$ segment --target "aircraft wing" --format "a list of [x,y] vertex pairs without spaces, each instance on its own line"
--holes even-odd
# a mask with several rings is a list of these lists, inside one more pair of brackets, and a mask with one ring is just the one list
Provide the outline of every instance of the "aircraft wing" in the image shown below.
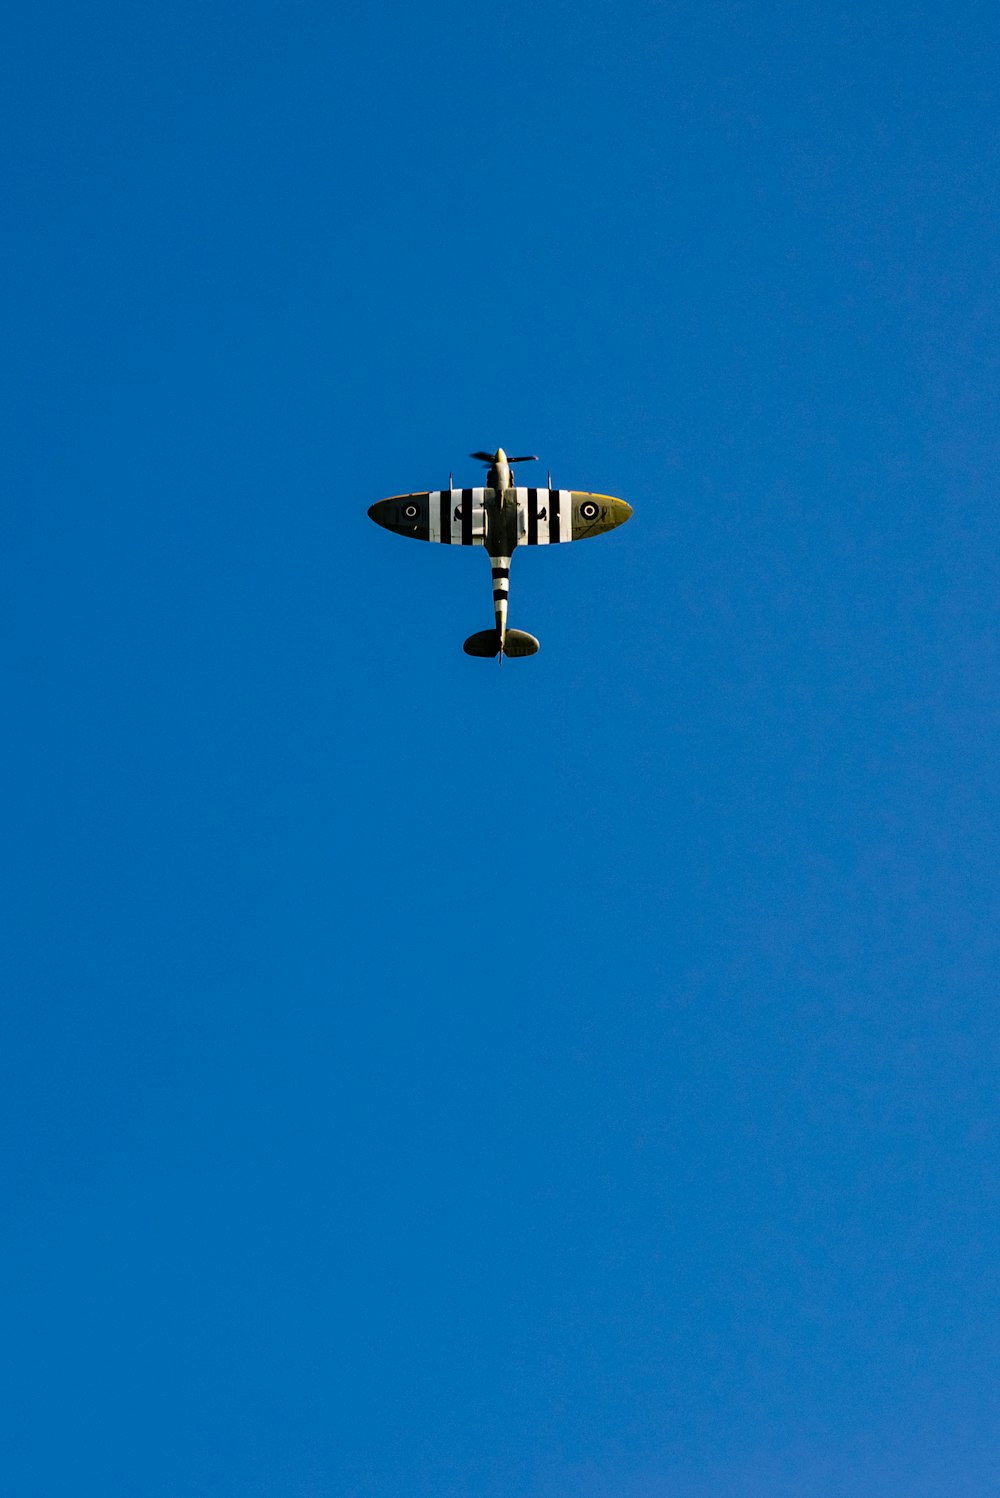
[[369,517],[383,527],[400,534],[427,541],[456,545],[481,545],[485,543],[486,520],[485,497],[490,491],[482,488],[422,492],[395,496],[375,503],[368,510]]
[[516,491],[518,514],[518,544],[537,545],[572,541],[604,533],[622,524],[632,516],[632,508],[625,501],[606,495],[554,489],[517,487]]

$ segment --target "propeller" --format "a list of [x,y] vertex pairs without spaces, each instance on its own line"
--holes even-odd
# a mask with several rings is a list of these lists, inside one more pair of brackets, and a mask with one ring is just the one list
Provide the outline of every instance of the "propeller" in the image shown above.
[[[470,457],[484,462],[490,465],[494,462],[495,454],[479,451],[470,454]],[[537,455],[521,455],[523,456],[507,457],[507,463],[511,464],[528,461],[538,461]]]

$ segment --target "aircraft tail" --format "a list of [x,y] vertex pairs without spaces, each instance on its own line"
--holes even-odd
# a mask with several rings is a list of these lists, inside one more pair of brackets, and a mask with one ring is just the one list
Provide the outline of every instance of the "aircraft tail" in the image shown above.
[[539,650],[539,641],[527,632],[507,628],[501,644],[500,630],[494,628],[473,634],[464,642],[465,653],[471,656],[490,658],[498,656],[501,652],[511,658],[533,655]]

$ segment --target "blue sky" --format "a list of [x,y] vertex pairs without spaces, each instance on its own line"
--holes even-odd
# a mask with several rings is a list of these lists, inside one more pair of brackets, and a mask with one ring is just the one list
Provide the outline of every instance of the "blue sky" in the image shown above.
[[[988,6],[566,5],[353,9],[314,5],[54,5],[10,8],[1,59],[5,223],[0,240],[4,766],[3,952],[4,1490],[21,1498],[418,1498],[422,1495],[663,1498],[980,1498],[1000,1481],[998,757],[998,20]],[[461,641],[492,618],[485,560],[388,536],[365,517],[379,496],[477,479],[469,449],[539,452],[531,479],[624,496],[635,518],[600,542],[514,557],[509,621],[541,638],[539,657],[497,667],[462,655]]]

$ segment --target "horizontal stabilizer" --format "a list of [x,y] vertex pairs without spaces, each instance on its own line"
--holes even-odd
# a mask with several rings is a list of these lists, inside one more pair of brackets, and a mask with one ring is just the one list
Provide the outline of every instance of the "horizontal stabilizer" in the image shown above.
[[[471,656],[490,658],[498,655],[501,649],[499,632],[495,628],[476,633],[468,638],[464,644],[465,653]],[[503,653],[512,658],[534,655],[539,649],[539,641],[531,635],[520,630],[508,629],[504,638]]]
[[539,652],[539,641],[529,633],[514,629],[507,629],[504,645],[504,653],[511,658],[529,656]]
[[494,628],[473,634],[464,643],[464,652],[471,656],[490,658],[498,655],[500,650],[500,638],[499,631]]

